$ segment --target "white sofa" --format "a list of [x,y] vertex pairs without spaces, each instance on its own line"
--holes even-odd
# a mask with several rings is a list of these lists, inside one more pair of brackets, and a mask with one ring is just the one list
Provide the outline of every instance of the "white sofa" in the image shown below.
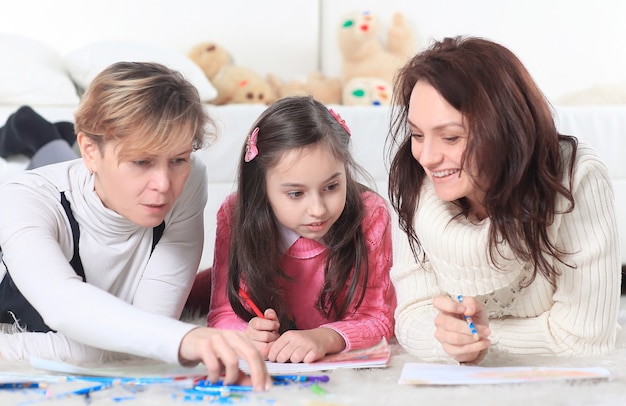
[[[208,112],[215,120],[218,126],[218,138],[211,146],[195,153],[203,158],[207,167],[209,182],[209,200],[205,210],[205,245],[201,268],[209,267],[212,263],[215,228],[215,217],[218,208],[225,196],[234,190],[237,162],[243,141],[254,121],[266,107],[262,105],[235,105],[217,106],[207,105]],[[618,224],[621,240],[622,263],[626,264],[626,168],[623,155],[626,150],[626,106],[600,106],[596,107],[564,107],[556,108],[556,116],[561,132],[577,136],[594,147],[607,166],[613,182],[615,192]],[[358,162],[368,170],[376,184],[374,185],[383,196],[387,197],[387,164],[383,149],[389,123],[389,110],[385,107],[359,107],[333,106],[350,126],[352,133],[353,152]],[[21,156],[7,160],[0,159],[0,182],[24,169],[27,163],[26,159]],[[74,107],[35,107],[37,111],[50,121],[71,120]],[[16,106],[0,106],[0,123],[4,123],[8,115],[15,110]]]

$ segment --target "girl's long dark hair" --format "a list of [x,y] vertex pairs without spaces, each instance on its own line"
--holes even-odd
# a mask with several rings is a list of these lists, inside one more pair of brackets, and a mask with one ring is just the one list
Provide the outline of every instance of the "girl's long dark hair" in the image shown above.
[[282,332],[288,327],[290,310],[286,306],[279,282],[289,278],[281,266],[280,235],[275,218],[266,194],[265,176],[268,170],[276,166],[285,152],[321,144],[346,166],[346,204],[343,212],[324,238],[324,242],[329,248],[324,273],[324,285],[319,294],[317,307],[327,318],[337,320],[361,305],[364,295],[369,273],[366,242],[360,225],[365,215],[361,194],[367,189],[354,178],[358,174],[367,177],[367,173],[351,157],[349,135],[324,105],[309,97],[290,97],[281,99],[269,106],[253,125],[252,129],[259,127],[257,142],[259,154],[248,163],[244,159],[246,149],[245,144],[240,155],[237,199],[231,226],[228,283],[228,296],[235,313],[247,321],[254,316],[243,306],[239,291],[243,281],[248,288],[248,293],[253,302],[261,309],[272,308],[277,311]]
[[[394,82],[394,98],[391,127],[386,146],[388,155],[391,160],[388,191],[391,203],[399,217],[400,228],[407,234],[414,256],[419,260],[425,258],[414,225],[414,219],[422,185],[426,175],[424,170],[411,154],[411,133],[407,120],[411,93],[417,81],[424,81],[433,86],[449,104],[462,113],[468,125],[469,139],[462,159],[464,168],[475,167],[480,172],[474,180],[485,192],[483,204],[491,220],[489,236],[490,257],[496,267],[499,242],[506,241],[518,259],[533,264],[534,270],[530,284],[539,272],[553,285],[556,273],[551,257],[563,263],[564,253],[550,239],[546,228],[555,220],[557,196],[562,195],[569,203],[568,212],[574,208],[571,182],[578,141],[573,137],[559,134],[554,123],[551,107],[519,59],[507,48],[485,39],[456,37],[437,42],[411,59],[398,73]],[[560,143],[568,144],[573,153],[566,169]],[[469,214],[469,203],[463,198],[456,202],[465,216]],[[570,180],[569,187],[562,184],[567,172]]]

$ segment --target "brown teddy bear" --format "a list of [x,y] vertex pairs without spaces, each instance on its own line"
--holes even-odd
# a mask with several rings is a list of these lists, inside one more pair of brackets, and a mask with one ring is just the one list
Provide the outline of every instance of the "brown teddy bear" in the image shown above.
[[269,83],[256,73],[250,69],[232,64],[221,69],[212,79],[212,83],[218,92],[217,97],[210,103],[218,105],[239,103],[258,104],[270,104],[277,99]]
[[[387,38],[387,50],[379,39],[380,25],[379,17],[367,11],[356,11],[344,16],[338,29],[338,43],[342,59],[342,80],[344,104],[357,104],[362,105],[373,104],[388,104],[389,100],[385,103],[384,99],[390,99],[391,95],[388,91],[391,87],[395,73],[414,54],[415,44],[413,34],[402,13],[398,12],[393,15]],[[378,89],[387,89],[377,95],[377,99],[371,101],[366,97],[376,95]]]
[[223,67],[234,64],[231,55],[220,45],[214,42],[204,42],[198,44],[191,49],[188,54],[188,57],[200,67],[208,79],[211,80]]
[[217,105],[241,103],[256,104],[269,104],[276,100],[276,96],[269,83],[251,69],[235,65],[229,53],[221,46],[214,42],[203,42],[193,47],[188,54],[189,58],[200,67],[219,94],[209,103]]
[[305,82],[297,79],[294,79],[283,83],[276,75],[268,74],[268,81],[272,87],[277,97],[280,98],[291,96],[301,96],[310,95],[315,99],[324,104],[328,105],[341,103],[341,93],[342,89],[340,80],[336,78],[327,77],[320,72],[316,71],[309,74]]

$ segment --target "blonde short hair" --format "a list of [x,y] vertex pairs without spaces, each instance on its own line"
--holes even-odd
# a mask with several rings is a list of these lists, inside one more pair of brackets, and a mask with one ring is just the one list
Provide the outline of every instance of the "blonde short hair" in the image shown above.
[[187,136],[193,149],[197,150],[207,145],[211,136],[208,131],[209,124],[213,124],[204,110],[196,88],[178,72],[156,63],[119,62],[110,66],[95,77],[83,95],[79,106],[75,114],[75,131],[83,133],[96,142],[101,152],[104,144],[113,140],[119,141],[123,147],[118,154],[119,159],[143,153],[160,153],[168,151],[174,146],[179,146]]

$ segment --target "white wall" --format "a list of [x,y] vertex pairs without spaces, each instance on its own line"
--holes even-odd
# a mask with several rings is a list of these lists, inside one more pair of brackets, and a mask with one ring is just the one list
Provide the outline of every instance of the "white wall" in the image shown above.
[[62,53],[96,40],[107,39],[132,39],[158,43],[186,53],[194,45],[203,41],[216,41],[230,50],[237,64],[251,68],[262,74],[274,73],[285,79],[306,75],[319,67],[329,76],[340,76],[340,58],[336,40],[336,31],[342,15],[351,10],[368,10],[380,16],[384,27],[388,25],[393,11],[402,11],[416,34],[419,48],[425,46],[430,39],[461,34],[484,36],[508,46],[520,57],[548,97],[553,101],[564,95],[598,85],[620,84],[626,88],[626,1],[618,0],[384,0],[67,0],[3,0],[0,30],[34,37],[54,46]]
[[323,68],[325,72],[336,75],[340,74],[340,56],[337,47],[331,46],[343,14],[355,10],[367,10],[380,16],[382,24],[387,27],[394,12],[399,10],[403,13],[416,34],[419,47],[423,47],[432,39],[440,39],[447,36],[464,35],[483,36],[507,46],[521,59],[546,95],[553,102],[564,95],[597,85],[618,84],[626,89],[626,1],[616,0],[449,0],[442,1],[419,0],[321,0],[323,4],[322,12],[324,47],[322,51]]
[[263,75],[271,72],[288,77],[316,70],[318,63],[319,2],[315,0],[294,1],[286,0],[45,0],[3,0],[0,14],[1,18],[0,31],[23,35],[40,40],[56,48],[62,54],[94,41],[124,39],[155,43],[186,53],[196,44],[206,41],[217,42],[229,50],[236,64],[248,67]]

